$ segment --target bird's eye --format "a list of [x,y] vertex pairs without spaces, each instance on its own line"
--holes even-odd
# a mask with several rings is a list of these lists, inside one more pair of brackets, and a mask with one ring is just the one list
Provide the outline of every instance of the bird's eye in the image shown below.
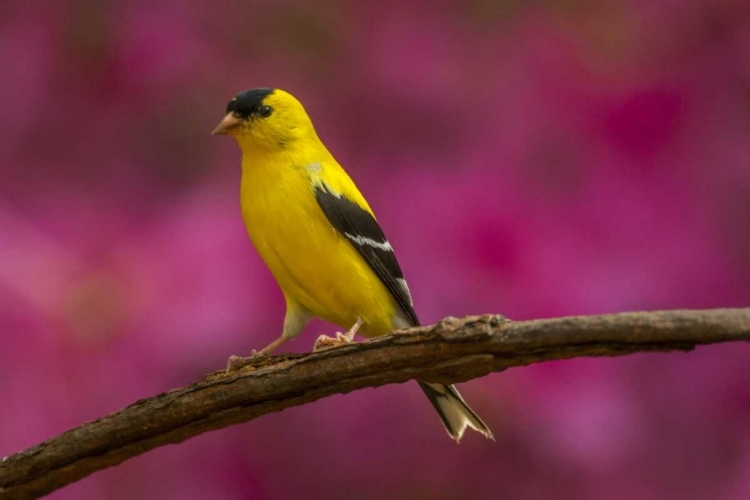
[[259,116],[266,118],[270,116],[272,114],[273,110],[274,109],[269,106],[265,105],[261,107],[260,107],[258,111]]

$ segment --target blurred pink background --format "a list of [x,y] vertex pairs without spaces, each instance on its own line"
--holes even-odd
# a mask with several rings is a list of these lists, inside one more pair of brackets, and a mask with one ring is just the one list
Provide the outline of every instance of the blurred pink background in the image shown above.
[[[324,141],[359,184],[395,247],[425,324],[449,315],[502,313],[514,319],[652,309],[748,306],[750,292],[750,5],[744,0],[372,2],[260,1],[3,2],[0,8],[0,162],[0,458],[150,395],[192,382],[223,366],[229,354],[247,354],[280,334],[283,298],[248,241],[239,213],[240,152],[232,139],[209,136],[233,94],[257,86],[283,87],[305,103]],[[750,495],[750,345],[702,347],[690,354],[652,354],[613,359],[581,359],[515,369],[461,385],[462,393],[495,432],[496,445],[471,432],[458,447],[447,437],[432,409],[413,383],[333,397],[149,453],[54,493],[54,499],[275,499],[300,498],[747,499]],[[336,330],[318,321],[287,349],[308,352],[317,335]]]

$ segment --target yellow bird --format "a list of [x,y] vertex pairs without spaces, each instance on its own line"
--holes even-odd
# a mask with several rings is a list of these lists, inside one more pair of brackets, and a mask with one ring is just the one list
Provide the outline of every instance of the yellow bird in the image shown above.
[[[351,341],[357,332],[367,337],[385,335],[395,330],[419,325],[410,292],[392,248],[377,222],[372,210],[352,180],[320,140],[303,106],[295,97],[280,89],[258,88],[238,94],[228,102],[225,117],[212,133],[234,136],[242,152],[241,204],[243,217],[250,239],[282,290],[286,303],[286,311],[282,335],[256,354],[268,355],[286,341],[299,335],[312,317],[321,318],[349,330],[338,337],[340,341]],[[438,413],[449,435],[458,442],[468,426],[494,440],[490,430],[469,407],[453,386],[418,382]]]

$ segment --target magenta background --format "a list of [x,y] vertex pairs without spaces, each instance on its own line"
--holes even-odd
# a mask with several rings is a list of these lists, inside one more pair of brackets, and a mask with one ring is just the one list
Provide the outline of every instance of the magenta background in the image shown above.
[[[283,317],[283,298],[247,240],[238,208],[239,152],[232,139],[209,136],[231,95],[253,86],[276,86],[292,92],[306,104],[322,138],[362,188],[397,250],[424,323],[449,315],[503,313],[514,319],[652,309],[748,306],[750,295],[750,6],[745,0],[503,2],[499,1],[350,3],[333,1],[58,2],[53,0],[0,5],[0,347],[0,457],[143,398],[188,383],[222,367],[230,354],[246,354],[278,335]],[[413,383],[338,396],[163,448],[69,486],[51,499],[256,498],[746,499],[750,494],[750,345],[702,347],[691,354],[656,354],[548,363],[489,376],[460,386],[465,396],[495,432],[496,445],[472,433],[458,447],[446,437],[435,414]],[[287,349],[307,352],[318,334],[336,330],[316,322]]]

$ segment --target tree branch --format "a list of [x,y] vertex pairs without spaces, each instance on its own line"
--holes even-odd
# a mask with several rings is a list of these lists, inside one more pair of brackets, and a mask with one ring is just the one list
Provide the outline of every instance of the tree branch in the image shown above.
[[229,374],[217,372],[208,375],[200,382],[139,401],[118,412],[82,425],[24,451],[0,460],[0,500],[37,498],[96,472],[163,445],[180,442],[208,431],[248,421],[265,414],[308,403],[331,395],[415,379],[449,383],[465,381],[510,368],[549,360],[588,356],[614,356],[647,351],[689,351],[697,345],[750,339],[750,308],[695,311],[686,310],[632,313],[512,322],[500,316],[480,316],[461,319],[448,318],[433,326],[416,328],[361,343],[351,344],[302,355],[288,355],[252,360],[240,370]]

